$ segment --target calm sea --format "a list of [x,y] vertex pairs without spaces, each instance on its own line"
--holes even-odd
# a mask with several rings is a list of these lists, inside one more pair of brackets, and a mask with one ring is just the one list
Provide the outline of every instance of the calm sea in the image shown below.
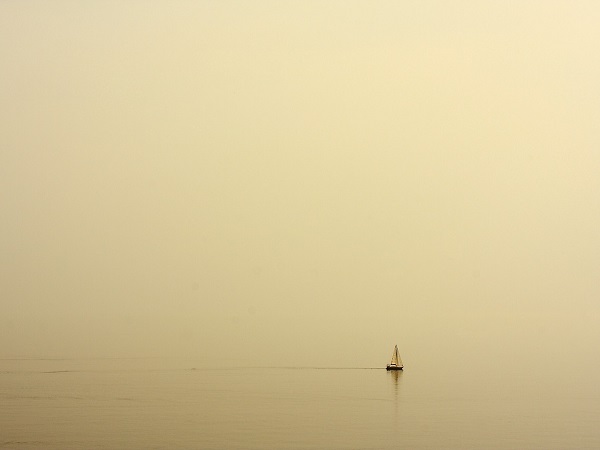
[[555,367],[524,370],[513,367],[470,367],[466,365],[439,367],[407,366],[403,373],[391,373],[379,368],[199,368],[195,361],[106,359],[102,360],[0,360],[0,447],[19,449],[39,448],[50,449],[177,449],[394,449],[569,449],[600,448],[600,397],[596,379]]

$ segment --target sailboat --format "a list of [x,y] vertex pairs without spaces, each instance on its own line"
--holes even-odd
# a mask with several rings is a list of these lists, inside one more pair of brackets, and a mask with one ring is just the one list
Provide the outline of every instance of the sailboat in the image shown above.
[[403,363],[400,356],[397,345],[396,345],[392,356],[391,363],[386,366],[386,370],[390,371],[391,370],[403,370]]

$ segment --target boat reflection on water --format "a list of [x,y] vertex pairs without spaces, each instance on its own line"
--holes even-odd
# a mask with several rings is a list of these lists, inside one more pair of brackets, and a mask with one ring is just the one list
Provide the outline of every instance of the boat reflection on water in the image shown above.
[[397,391],[399,380],[399,379],[402,375],[403,372],[401,371],[389,371],[391,377],[395,388]]
[[391,400],[394,404],[395,417],[397,418],[399,413],[399,404],[401,403],[400,398],[400,386],[402,382],[403,371],[399,370],[394,370],[386,372],[391,380],[392,389],[392,393],[390,393]]
[[398,397],[399,389],[401,382],[403,372],[401,371],[388,371],[389,375],[391,378],[394,394],[396,398]]

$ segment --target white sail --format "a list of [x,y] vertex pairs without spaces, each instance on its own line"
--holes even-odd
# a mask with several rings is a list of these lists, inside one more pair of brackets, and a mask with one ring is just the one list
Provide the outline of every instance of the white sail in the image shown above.
[[399,364],[399,354],[398,350],[397,345],[396,345],[393,353],[390,365],[394,366],[398,366]]
[[403,367],[403,363],[400,356],[398,349],[396,344],[391,361],[390,366],[401,367]]
[[403,367],[403,363],[398,350],[397,345],[395,348],[395,352],[396,356],[397,364],[399,367]]

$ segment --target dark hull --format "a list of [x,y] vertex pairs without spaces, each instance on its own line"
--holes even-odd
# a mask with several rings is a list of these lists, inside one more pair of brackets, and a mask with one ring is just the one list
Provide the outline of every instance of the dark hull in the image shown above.
[[392,366],[388,365],[386,368],[386,370],[390,371],[393,370],[403,370],[403,366],[399,367],[400,366]]

